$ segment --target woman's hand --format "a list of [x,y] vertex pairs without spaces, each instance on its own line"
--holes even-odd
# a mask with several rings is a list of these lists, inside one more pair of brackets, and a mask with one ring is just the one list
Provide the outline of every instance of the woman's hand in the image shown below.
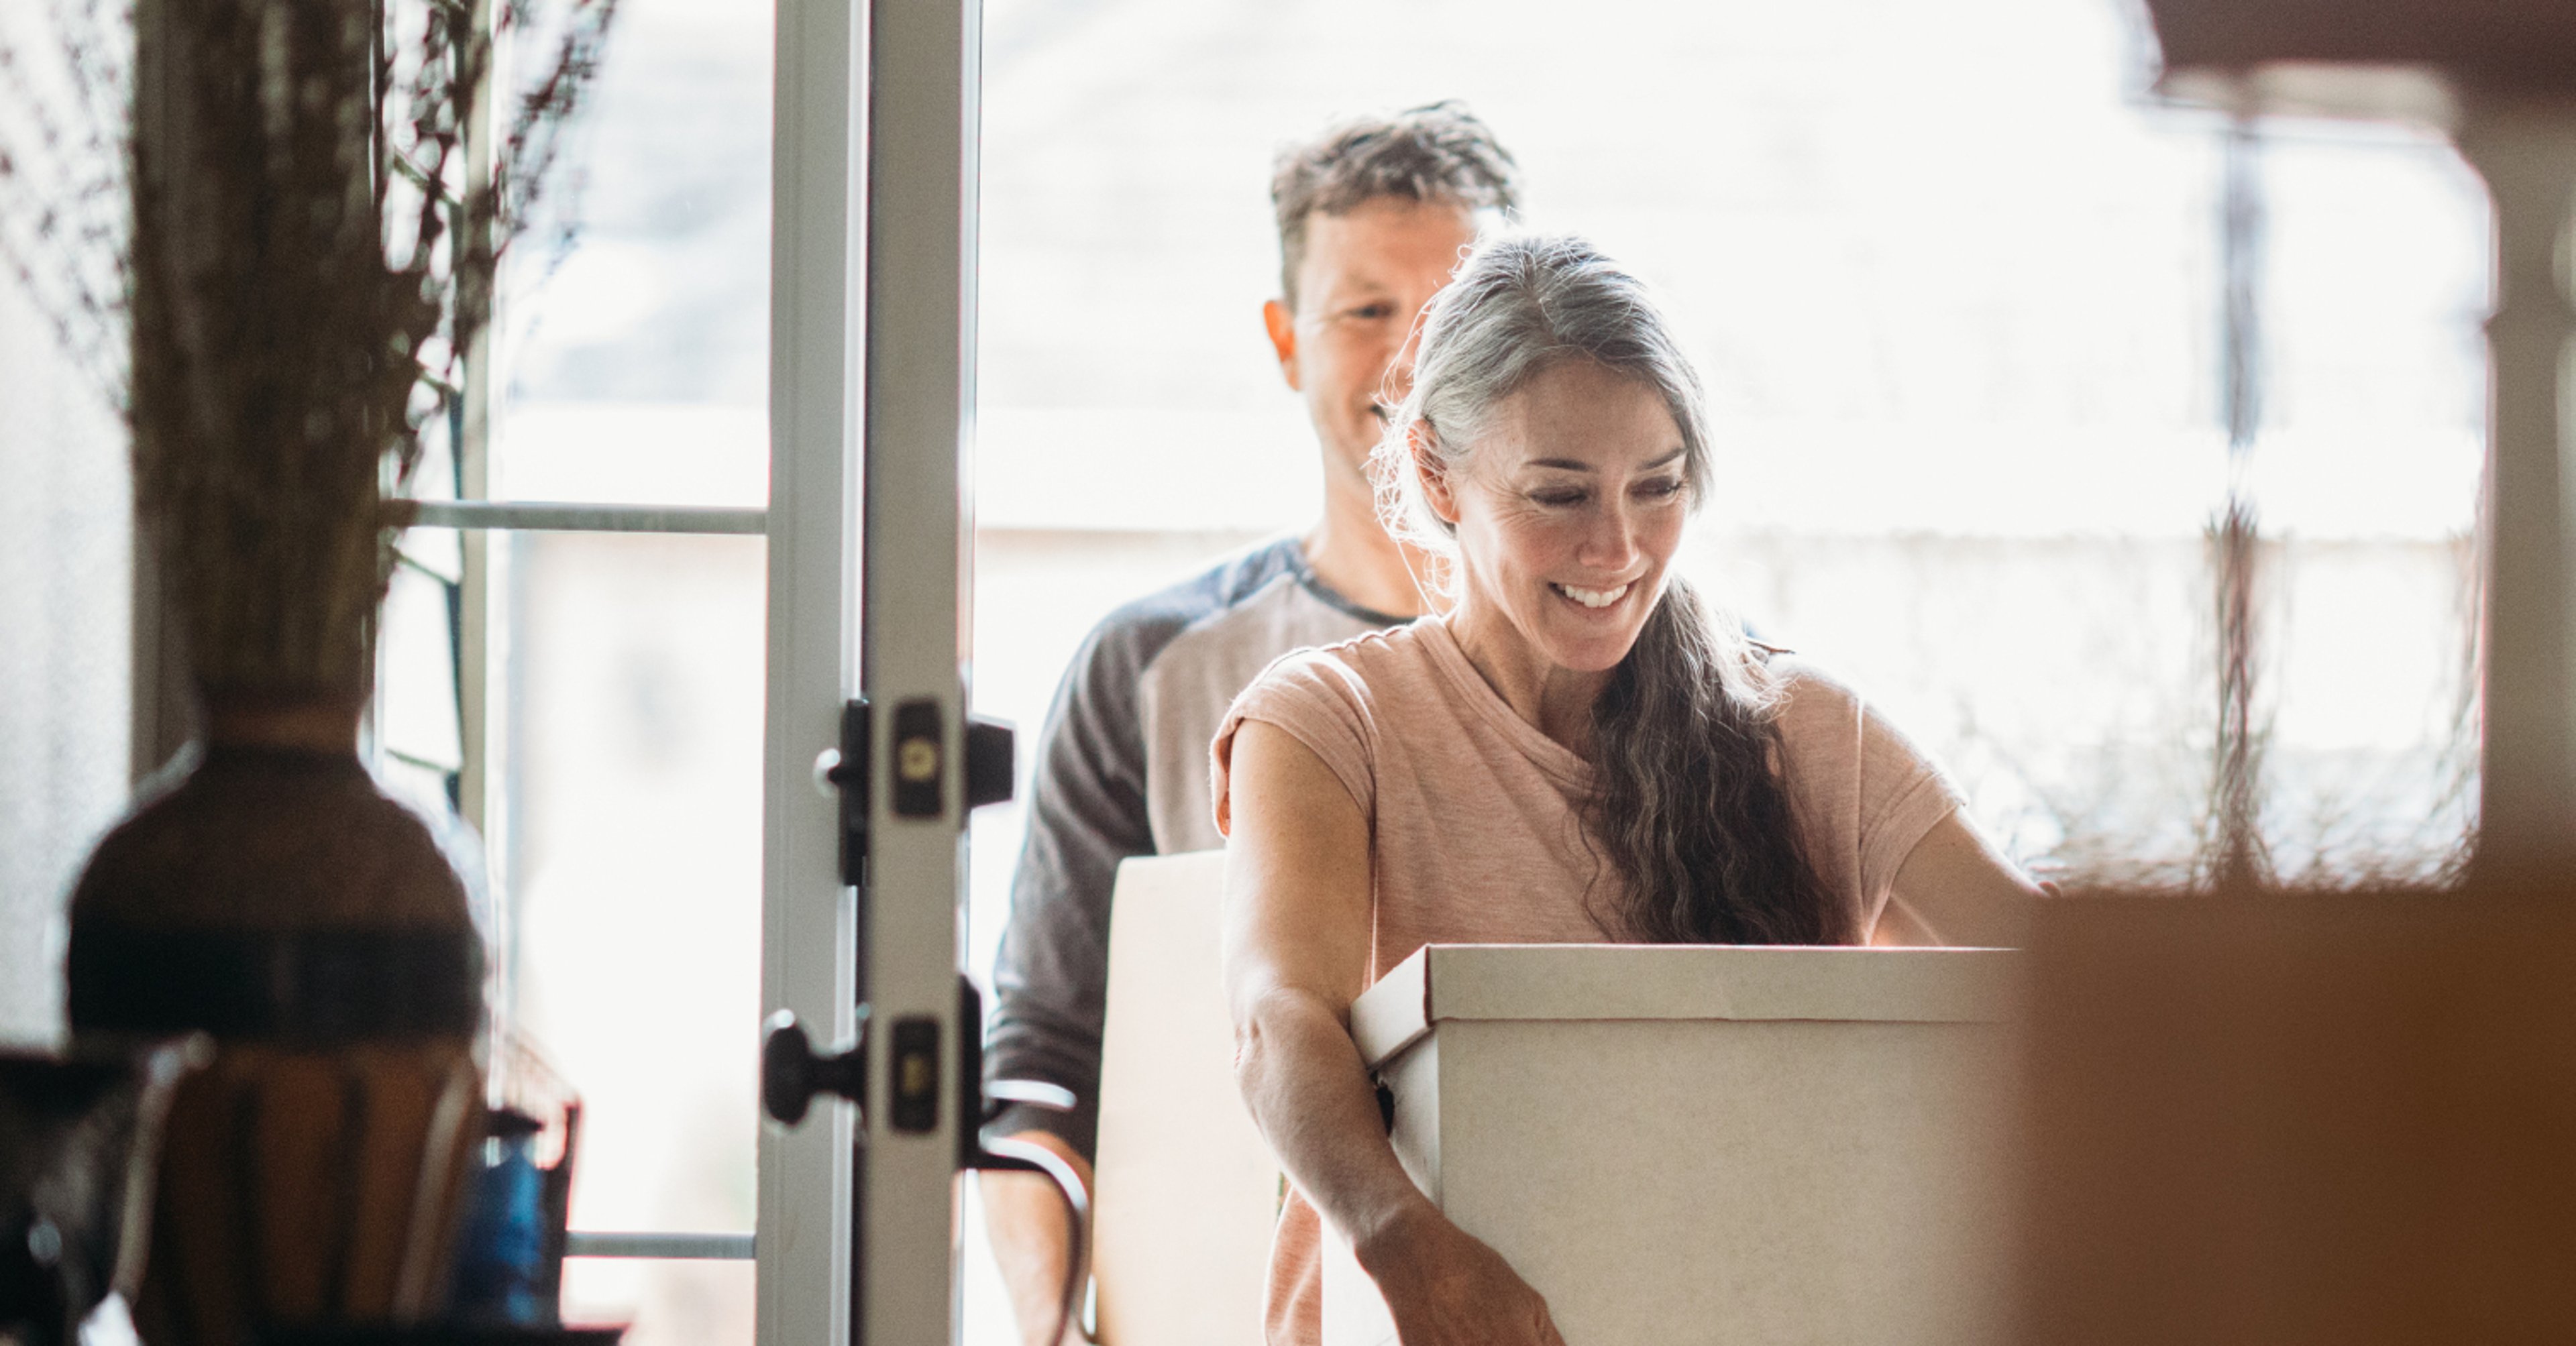
[[1426,1202],[1400,1216],[1354,1251],[1363,1268],[1374,1278],[1394,1320],[1402,1346],[1564,1346],[1543,1300],[1490,1246],[1466,1233]]

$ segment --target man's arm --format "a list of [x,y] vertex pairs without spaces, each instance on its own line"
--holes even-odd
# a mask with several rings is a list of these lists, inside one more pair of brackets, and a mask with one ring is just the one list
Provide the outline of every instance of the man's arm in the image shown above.
[[[1051,1327],[1063,1314],[1062,1291],[1071,1254],[1068,1214],[1061,1195],[1052,1180],[1035,1173],[1000,1171],[979,1174],[989,1238],[1023,1341],[1031,1346],[1076,1346],[1085,1341],[1078,1316],[1069,1319],[1060,1341],[1047,1340]],[[1087,1192],[1092,1187],[1092,1166],[1059,1137],[1047,1131],[1027,1131],[1014,1137],[1050,1148],[1071,1165]]]

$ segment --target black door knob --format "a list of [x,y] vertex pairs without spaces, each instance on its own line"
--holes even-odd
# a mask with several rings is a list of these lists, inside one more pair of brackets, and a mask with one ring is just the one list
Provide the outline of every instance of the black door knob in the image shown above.
[[791,1127],[803,1121],[815,1094],[834,1094],[864,1108],[866,1092],[864,1018],[859,1042],[838,1053],[818,1054],[792,1011],[780,1010],[767,1021],[762,1055],[761,1088],[764,1107],[772,1118]]

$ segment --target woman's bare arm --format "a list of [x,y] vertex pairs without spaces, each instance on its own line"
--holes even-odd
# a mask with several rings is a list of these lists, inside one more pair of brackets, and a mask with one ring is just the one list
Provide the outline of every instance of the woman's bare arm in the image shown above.
[[1312,751],[1272,725],[1247,721],[1233,739],[1229,779],[1232,825],[1226,877],[1225,979],[1237,1035],[1237,1074],[1246,1102],[1292,1180],[1333,1226],[1350,1237],[1361,1264],[1378,1283],[1406,1346],[1546,1346],[1559,1341],[1541,1300],[1493,1251],[1456,1228],[1413,1186],[1388,1142],[1365,1065],[1348,1032],[1348,1008],[1366,984],[1370,951],[1370,852],[1367,824],[1354,800]]

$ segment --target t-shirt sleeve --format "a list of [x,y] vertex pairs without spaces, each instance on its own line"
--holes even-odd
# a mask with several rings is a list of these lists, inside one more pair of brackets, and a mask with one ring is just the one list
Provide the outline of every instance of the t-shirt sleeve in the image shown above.
[[1355,670],[1328,651],[1305,650],[1289,654],[1274,663],[1236,698],[1224,717],[1211,746],[1211,795],[1219,832],[1231,836],[1229,776],[1231,750],[1235,734],[1247,720],[1276,726],[1313,752],[1340,781],[1367,818],[1375,817],[1375,724],[1368,689]]
[[1899,871],[1918,843],[1943,819],[1962,806],[1963,798],[1945,773],[1876,707],[1855,696],[1859,746],[1860,874],[1863,892],[1873,897],[1889,892]]
[[1780,725],[1792,794],[1818,874],[1856,904],[1865,928],[1879,917],[1888,900],[1896,875],[1919,842],[1964,802],[1947,775],[1886,716],[1850,687],[1800,661],[1775,664],[1787,687]]

